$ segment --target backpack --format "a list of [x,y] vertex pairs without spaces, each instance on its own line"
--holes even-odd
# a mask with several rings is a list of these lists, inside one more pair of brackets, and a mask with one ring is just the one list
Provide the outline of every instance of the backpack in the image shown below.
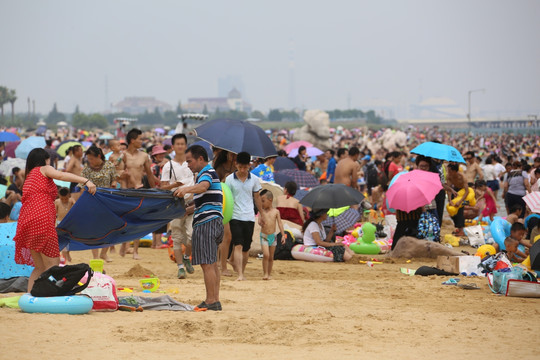
[[[81,264],[61,266],[53,266],[41,274],[36,280],[30,292],[32,296],[39,297],[66,296],[73,295],[85,289],[88,285],[93,275],[93,271],[88,264],[81,263]],[[81,280],[88,274],[86,282],[79,286]]]
[[378,171],[375,164],[370,162],[367,166],[366,171],[366,177],[368,186],[373,187],[377,186],[378,184],[378,177],[379,179]]
[[425,211],[427,212],[422,213],[418,222],[418,232],[417,237],[420,239],[427,239],[425,240],[440,242],[440,226],[437,218],[431,212]]
[[291,254],[292,247],[296,244],[294,237],[289,230],[285,230],[286,237],[285,244],[281,244],[281,232],[276,237],[276,247],[274,255],[274,260],[294,260]]

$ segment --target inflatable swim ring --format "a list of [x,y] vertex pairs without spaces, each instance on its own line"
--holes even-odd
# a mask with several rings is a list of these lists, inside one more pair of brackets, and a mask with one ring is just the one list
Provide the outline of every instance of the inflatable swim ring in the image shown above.
[[302,244],[298,244],[293,246],[291,250],[291,254],[294,259],[299,260],[318,262],[333,262],[333,254],[331,251],[321,247],[306,246]]
[[85,314],[91,311],[93,306],[93,302],[91,298],[85,295],[62,296],[50,297],[35,297],[29,294],[23,294],[19,300],[18,304],[22,311],[28,313],[41,313],[64,314]]
[[[510,236],[511,223],[500,217],[495,217],[492,223],[490,228],[492,237],[495,242],[499,245],[499,251],[506,250],[505,244],[504,246],[504,241],[506,237]],[[525,250],[524,245],[518,245],[518,250],[524,252]]]
[[223,196],[223,206],[222,210],[223,216],[223,224],[225,225],[231,220],[233,212],[234,201],[232,193],[229,187],[225,183],[221,183]]
[[[475,206],[476,204],[475,194],[473,189],[472,188],[468,188],[468,192],[467,196],[464,201],[468,202],[470,206]],[[459,210],[463,205],[459,207],[452,206],[448,203],[446,206],[448,212],[451,217],[456,215]],[[457,196],[453,199],[461,199],[465,192],[465,189],[462,189],[457,192]]]

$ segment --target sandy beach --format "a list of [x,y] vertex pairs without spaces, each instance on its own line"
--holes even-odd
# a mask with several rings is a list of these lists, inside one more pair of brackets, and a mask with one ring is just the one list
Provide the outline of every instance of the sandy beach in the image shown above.
[[[538,300],[496,296],[490,292],[485,278],[462,278],[462,281],[476,283],[482,290],[467,290],[440,284],[449,277],[423,277],[400,274],[400,267],[415,269],[422,265],[435,265],[434,259],[391,260],[380,256],[384,263],[370,267],[359,263],[360,255],[347,263],[312,263],[297,261],[279,261],[275,263],[274,280],[263,282],[261,260],[251,257],[247,267],[247,281],[237,282],[234,277],[223,277],[221,288],[222,312],[191,312],[145,311],[141,313],[117,312],[93,312],[87,315],[26,314],[16,309],[0,308],[0,321],[4,330],[4,345],[0,359],[18,359],[66,357],[74,359],[145,359],[168,358],[199,359],[307,358],[314,359],[342,358],[411,359],[501,359],[509,357],[523,359],[538,359],[533,347],[518,346],[525,338],[533,342],[540,330]],[[106,272],[114,277],[119,287],[134,287],[138,296],[155,296],[159,294],[143,294],[138,282],[139,276],[148,270],[161,279],[161,290],[178,289],[179,293],[170,295],[180,302],[196,305],[205,297],[201,268],[186,280],[176,280],[176,265],[167,257],[167,250],[142,248],[140,262],[113,254],[113,262],[105,265]],[[73,252],[74,263],[87,262],[91,256],[89,252]]]

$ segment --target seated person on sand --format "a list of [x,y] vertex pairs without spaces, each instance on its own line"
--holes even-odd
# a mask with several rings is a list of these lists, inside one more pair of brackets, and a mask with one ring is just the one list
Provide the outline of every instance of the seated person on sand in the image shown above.
[[326,233],[322,223],[328,217],[327,213],[329,209],[315,209],[311,212],[310,217],[304,224],[302,229],[303,233],[303,241],[305,246],[319,247],[323,247],[332,252],[333,256],[334,262],[341,262],[350,260],[353,255],[353,251],[348,248],[349,247],[340,242],[342,241],[330,242],[335,232],[336,228],[335,223],[332,227],[328,235]]
[[409,212],[402,211],[400,210],[396,210],[396,215],[397,225],[394,233],[392,246],[392,250],[396,247],[401,237],[406,236],[412,236],[416,237],[418,233],[418,223],[424,209],[421,207],[416,209]]
[[520,204],[515,204],[510,207],[508,215],[506,219],[506,221],[510,223],[512,225],[517,222],[523,223],[523,219],[521,218],[521,214],[523,210]]
[[456,228],[452,234],[456,236],[465,236],[463,229],[465,225],[464,205],[469,205],[465,202],[469,195],[469,189],[468,184],[463,173],[459,171],[459,165],[455,163],[449,163],[447,167],[447,184],[451,186],[447,191],[450,200],[447,206],[447,210],[453,209],[457,209],[456,214],[450,214]]
[[284,194],[277,197],[276,207],[280,214],[282,220],[287,220],[295,223],[301,226],[305,223],[305,218],[303,208],[299,201],[293,196],[296,194],[297,189],[297,185],[294,181],[290,181],[285,184],[284,189]]
[[[506,250],[509,260],[513,262],[517,262],[521,263],[528,255],[524,253],[518,249],[518,245],[523,242],[524,237],[526,233],[525,226],[521,223],[517,222],[512,225],[510,232],[510,236],[506,238],[504,242]],[[495,243],[491,245],[493,245],[498,252],[499,250],[499,244]]]

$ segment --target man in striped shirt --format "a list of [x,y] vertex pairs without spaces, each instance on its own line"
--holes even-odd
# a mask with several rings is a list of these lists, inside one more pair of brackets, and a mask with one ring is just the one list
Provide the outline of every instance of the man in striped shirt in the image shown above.
[[219,298],[220,276],[217,260],[217,253],[219,245],[223,238],[223,223],[222,206],[223,198],[220,181],[216,172],[208,162],[208,155],[203,147],[198,145],[193,145],[186,152],[186,161],[192,173],[198,173],[195,185],[181,188],[175,191],[174,196],[183,197],[187,193],[194,193],[195,208],[193,222],[192,247],[192,265],[200,264],[203,271],[206,291],[206,299],[194,309],[198,311],[204,311],[208,310],[221,311],[222,307]]

